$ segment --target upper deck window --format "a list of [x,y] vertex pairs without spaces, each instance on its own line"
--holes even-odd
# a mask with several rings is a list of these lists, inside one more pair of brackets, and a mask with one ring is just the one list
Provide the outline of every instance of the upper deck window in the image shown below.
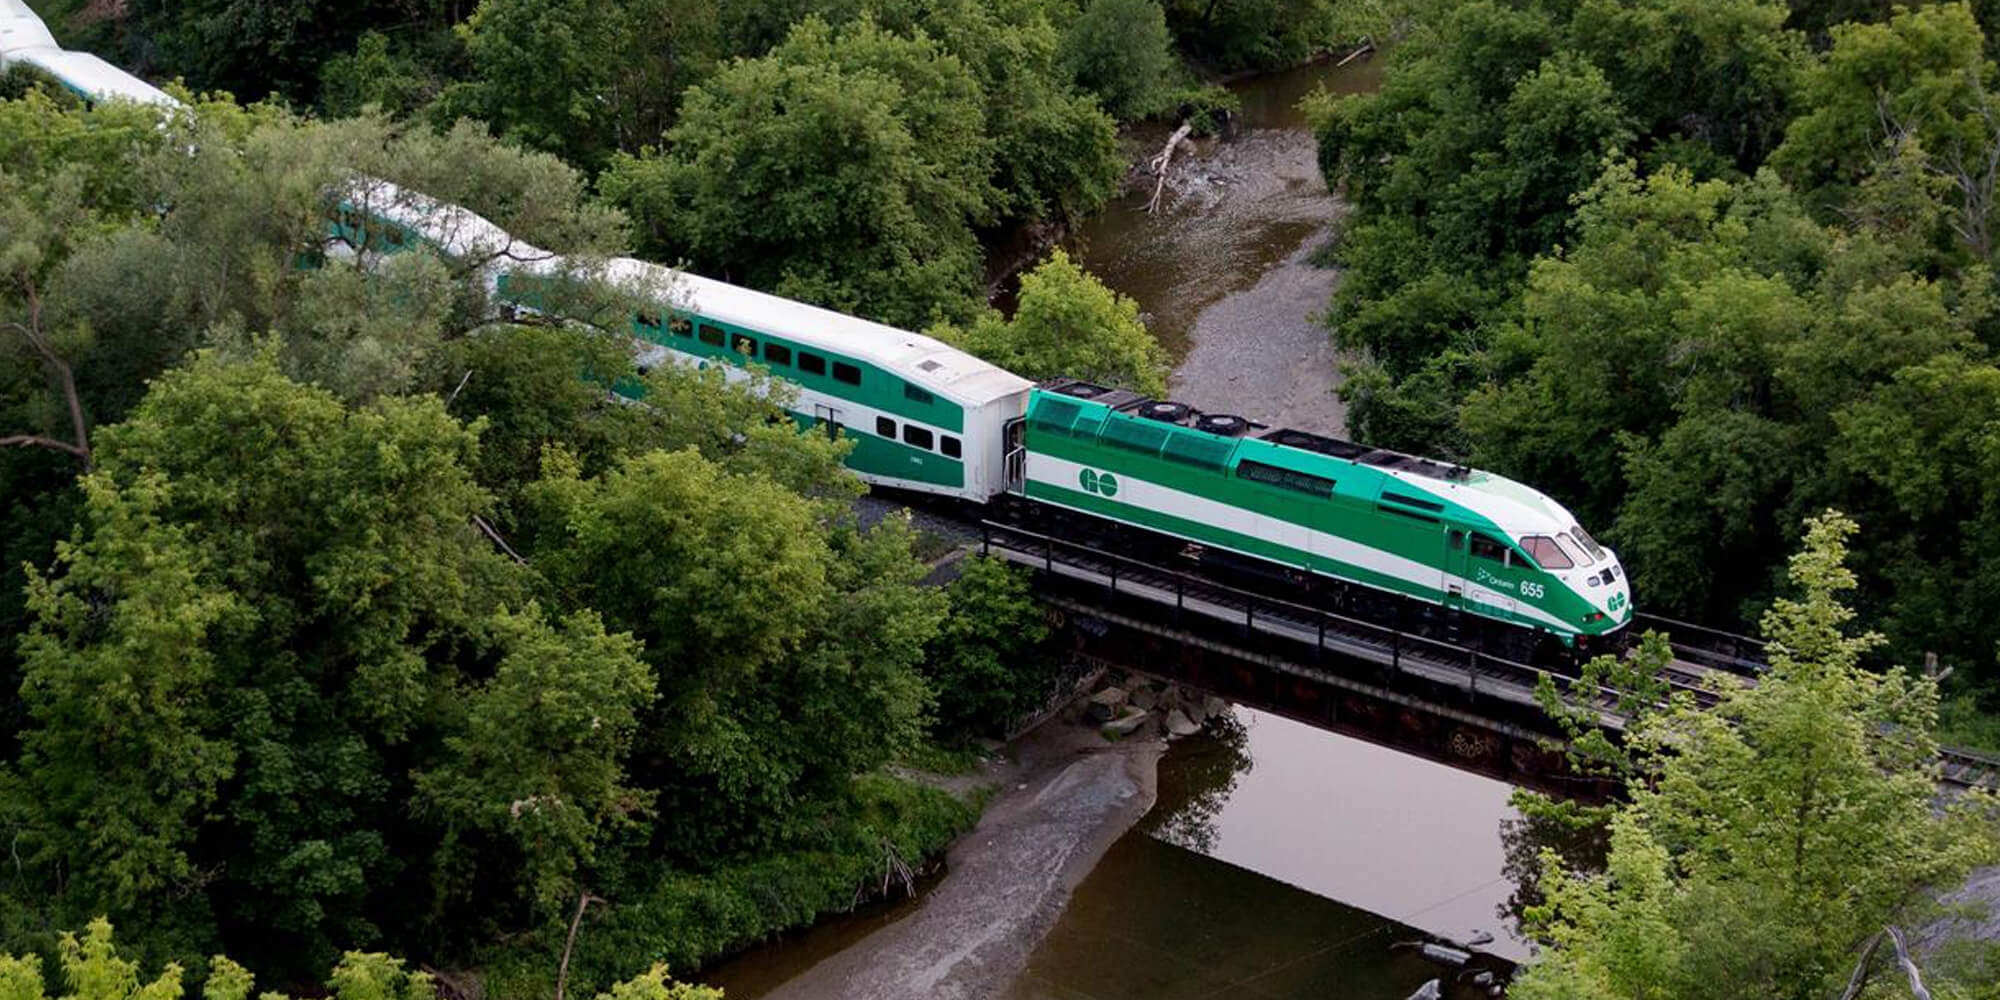
[[832,372],[834,379],[846,384],[859,386],[861,382],[861,371],[854,365],[836,361],[832,366]]
[[790,348],[779,344],[766,342],[764,356],[767,363],[775,365],[789,365],[792,357]]
[[906,382],[903,388],[904,394],[906,398],[917,403],[928,404],[933,402],[934,398],[933,394],[926,390]]
[[720,328],[705,323],[699,325],[697,333],[698,338],[702,343],[714,346],[722,346],[725,342],[725,335]]
[[1534,563],[1544,570],[1556,570],[1573,568],[1574,563],[1553,538],[1546,536],[1526,536],[1521,539],[1521,547]]
[[826,363],[824,357],[810,352],[800,351],[797,356],[797,365],[799,369],[810,374],[824,375],[826,371]]

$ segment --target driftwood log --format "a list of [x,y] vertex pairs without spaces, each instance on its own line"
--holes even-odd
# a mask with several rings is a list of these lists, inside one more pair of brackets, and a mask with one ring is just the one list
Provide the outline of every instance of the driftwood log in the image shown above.
[[1157,177],[1155,190],[1146,207],[1148,214],[1156,211],[1161,201],[1171,159],[1178,146],[1192,133],[1192,121],[1182,124],[1172,133],[1159,153],[1149,161],[1151,170]]

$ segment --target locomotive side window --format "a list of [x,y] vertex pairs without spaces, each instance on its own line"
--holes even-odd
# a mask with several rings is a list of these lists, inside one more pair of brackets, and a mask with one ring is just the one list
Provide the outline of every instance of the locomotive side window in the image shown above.
[[961,444],[959,439],[948,435],[940,436],[940,450],[946,456],[952,458],[962,458]]
[[930,450],[933,444],[933,435],[929,430],[905,423],[903,430],[903,438],[906,443],[914,447]]
[[1242,460],[1237,467],[1237,476],[1241,478],[1325,498],[1332,498],[1336,485],[1334,480],[1273,466],[1250,460]]
[[1521,539],[1522,549],[1541,569],[1554,570],[1571,568],[1574,564],[1568,555],[1564,553],[1553,538],[1545,536],[1527,536]]
[[792,356],[790,348],[773,343],[766,342],[764,357],[768,364],[777,365],[787,365],[791,363]]
[[1500,543],[1483,534],[1475,532],[1471,534],[1470,549],[1473,556],[1495,562],[1505,564],[1508,549]]
[[860,385],[861,379],[861,372],[856,366],[841,362],[835,362],[832,367],[832,373],[835,380],[851,385]]
[[816,375],[824,375],[826,371],[826,362],[823,357],[809,352],[800,351],[798,355],[798,367],[805,372]]
[[1449,529],[1447,535],[1449,548],[1454,551],[1458,551],[1463,549],[1465,545],[1465,532],[1457,529]]
[[1076,404],[1045,398],[1037,402],[1029,421],[1038,430],[1067,435],[1081,410]]

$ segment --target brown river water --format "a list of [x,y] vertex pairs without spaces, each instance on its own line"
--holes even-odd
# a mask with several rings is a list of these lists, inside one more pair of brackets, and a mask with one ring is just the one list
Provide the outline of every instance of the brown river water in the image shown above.
[[[1528,956],[1503,915],[1514,886],[1503,874],[1502,822],[1513,816],[1507,785],[1237,705],[1223,725],[1173,745],[1159,764],[1157,802],[1142,823],[1117,840],[1081,881],[1019,975],[997,993],[1011,1000],[1196,1000],[1203,997],[1404,999],[1434,976],[1452,986],[1453,970],[1426,961],[1398,942],[1494,935],[1481,950],[1514,961]],[[1074,236],[1071,250],[1110,287],[1133,297],[1176,361],[1173,396],[1204,408],[1330,433],[1343,431],[1336,362],[1320,314],[1339,276],[1306,260],[1327,238],[1343,207],[1326,191],[1298,100],[1319,87],[1350,94],[1379,86],[1381,61],[1362,61],[1341,69],[1324,64],[1240,82],[1243,111],[1237,136],[1184,150],[1158,213],[1143,210],[1151,189],[1123,197]],[[704,977],[738,1000],[757,998],[916,911],[922,898],[870,908],[732,958]],[[1139,147],[1156,151],[1166,128],[1136,136]],[[1484,996],[1463,985],[1446,997]]]

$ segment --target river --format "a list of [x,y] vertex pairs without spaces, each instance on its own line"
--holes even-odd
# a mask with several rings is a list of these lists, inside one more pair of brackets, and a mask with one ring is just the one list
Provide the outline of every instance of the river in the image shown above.
[[[1079,879],[1046,933],[997,989],[1010,1000],[1176,1000],[1212,997],[1342,997],[1403,999],[1429,978],[1453,976],[1398,942],[1494,936],[1481,950],[1516,961],[1528,953],[1502,916],[1514,887],[1503,873],[1502,825],[1513,816],[1505,784],[1241,706],[1231,706],[1222,723],[1172,745],[1158,765],[1156,803],[1144,820],[1113,841]],[[1327,241],[1344,208],[1326,190],[1298,101],[1317,87],[1348,94],[1379,86],[1381,63],[1366,60],[1340,69],[1323,64],[1239,83],[1242,110],[1235,138],[1196,143],[1176,168],[1159,211],[1144,211],[1150,190],[1124,196],[1073,236],[1071,249],[1092,273],[1135,300],[1176,361],[1173,396],[1204,408],[1337,435],[1344,430],[1335,358],[1320,314],[1339,276],[1310,262],[1311,252]],[[910,935],[921,899],[866,910],[739,956],[705,976],[736,1000],[779,994],[857,992],[842,964],[879,962],[887,939]],[[1166,129],[1134,140],[1157,149]],[[1447,997],[1484,995],[1463,986]]]

